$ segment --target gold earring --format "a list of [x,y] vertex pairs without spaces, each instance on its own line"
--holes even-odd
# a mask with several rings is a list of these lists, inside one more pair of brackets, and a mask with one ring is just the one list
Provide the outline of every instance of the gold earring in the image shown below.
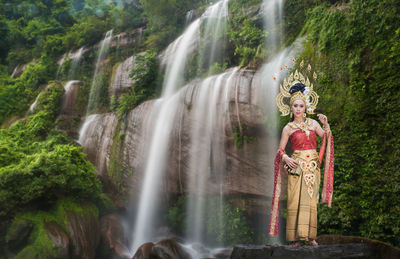
[[303,118],[306,118],[306,113],[303,113]]

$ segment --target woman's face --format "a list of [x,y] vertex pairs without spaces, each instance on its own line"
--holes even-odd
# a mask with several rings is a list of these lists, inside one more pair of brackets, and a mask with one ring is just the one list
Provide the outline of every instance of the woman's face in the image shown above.
[[302,118],[306,108],[305,109],[305,104],[303,100],[298,99],[293,102],[291,109],[293,114],[294,114],[295,118],[297,117],[301,117]]

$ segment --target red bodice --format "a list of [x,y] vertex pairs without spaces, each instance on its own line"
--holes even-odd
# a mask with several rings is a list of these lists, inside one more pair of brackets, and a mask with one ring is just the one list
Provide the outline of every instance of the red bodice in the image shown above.
[[293,151],[298,150],[302,150],[317,149],[316,134],[314,130],[310,130],[309,138],[307,138],[307,136],[305,132],[299,129],[292,133],[289,138],[291,143],[292,149]]

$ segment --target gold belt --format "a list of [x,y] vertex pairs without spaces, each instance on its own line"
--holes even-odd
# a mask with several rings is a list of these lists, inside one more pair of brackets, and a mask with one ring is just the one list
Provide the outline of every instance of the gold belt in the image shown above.
[[313,160],[318,159],[318,155],[316,151],[312,151],[308,150],[304,151],[300,150],[295,150],[297,151],[294,151],[293,155],[292,155],[294,159],[298,158],[300,159],[308,162]]
[[302,151],[298,150],[293,152],[293,158],[297,160],[301,169],[306,172],[313,171],[319,167],[319,164],[318,155],[316,151]]

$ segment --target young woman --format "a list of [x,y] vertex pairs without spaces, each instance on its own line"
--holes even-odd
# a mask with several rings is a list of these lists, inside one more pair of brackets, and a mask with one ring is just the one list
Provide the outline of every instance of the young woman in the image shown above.
[[[316,121],[307,117],[307,111],[311,113],[313,109],[307,106],[311,106],[308,95],[310,90],[303,83],[295,82],[291,86],[289,91],[290,97],[290,105],[291,117],[290,121],[283,129],[278,152],[275,161],[275,175],[274,192],[271,211],[270,228],[270,234],[276,236],[278,232],[279,198],[280,194],[281,174],[286,172],[288,176],[287,210],[286,231],[286,239],[293,242],[292,246],[300,246],[300,240],[309,241],[310,245],[318,245],[315,239],[317,235],[317,205],[319,197],[320,175],[320,166],[326,148],[326,153],[324,183],[322,194],[322,201],[327,202],[330,207],[332,193],[333,179],[333,138],[329,126],[327,117],[321,113],[317,115],[323,127]],[[293,153],[291,157],[287,155],[284,150],[289,140],[290,141]],[[323,139],[319,155],[317,152],[317,146],[316,137],[317,135]]]

